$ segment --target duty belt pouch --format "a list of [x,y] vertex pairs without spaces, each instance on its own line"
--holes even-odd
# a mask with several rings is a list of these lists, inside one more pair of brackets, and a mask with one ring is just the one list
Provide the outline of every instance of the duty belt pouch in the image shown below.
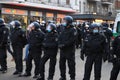
[[117,64],[120,65],[120,58],[117,59]]
[[120,58],[114,58],[113,63],[113,64],[118,65],[120,65]]

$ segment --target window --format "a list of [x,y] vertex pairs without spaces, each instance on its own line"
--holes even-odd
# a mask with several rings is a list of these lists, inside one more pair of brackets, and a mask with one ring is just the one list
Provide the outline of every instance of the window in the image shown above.
[[48,0],[48,3],[52,2],[50,1],[52,0]]
[[75,5],[78,5],[77,1],[79,0],[75,0]]
[[57,0],[57,4],[60,4],[60,0]]
[[79,3],[79,10],[81,13],[81,0]]
[[117,24],[117,33],[120,33],[120,20]]
[[84,10],[84,14],[86,9],[86,4],[87,3],[83,2]]
[[66,0],[66,4],[69,5],[70,5],[70,0]]

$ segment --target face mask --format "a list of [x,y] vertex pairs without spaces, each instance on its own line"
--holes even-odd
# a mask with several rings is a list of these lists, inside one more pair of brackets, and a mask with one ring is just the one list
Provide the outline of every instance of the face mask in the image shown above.
[[51,32],[51,30],[47,30],[47,32]]
[[63,22],[65,23],[61,24],[65,27],[67,26],[67,23]]
[[96,30],[93,30],[93,33],[98,33],[100,31]]

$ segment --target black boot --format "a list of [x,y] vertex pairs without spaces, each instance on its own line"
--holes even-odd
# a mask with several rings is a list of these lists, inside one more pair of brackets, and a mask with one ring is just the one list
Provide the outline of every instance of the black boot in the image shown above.
[[31,76],[31,73],[25,73],[21,76],[27,77]]
[[44,77],[39,76],[36,80],[45,80]]
[[39,77],[39,75],[34,75],[33,77],[34,79]]
[[2,70],[2,73],[6,73],[8,71],[6,70]]
[[48,80],[54,80],[49,78],[48,78]]
[[65,80],[67,79],[62,77],[58,80]]
[[20,72],[16,71],[12,74],[15,75],[20,74],[18,73]]

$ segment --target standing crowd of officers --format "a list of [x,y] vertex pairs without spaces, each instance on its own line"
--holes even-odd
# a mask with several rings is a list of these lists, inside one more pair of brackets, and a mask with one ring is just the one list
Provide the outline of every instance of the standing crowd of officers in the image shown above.
[[[101,78],[101,74],[102,60],[105,61],[107,60],[113,63],[113,68],[111,72],[111,75],[110,80],[117,80],[117,78],[120,68],[120,36],[116,37],[113,42],[112,45],[112,50],[111,47],[111,37],[113,36],[112,32],[109,28],[108,24],[106,23],[99,24],[97,23],[88,23],[86,22],[81,25],[78,25],[78,27],[76,27],[72,24],[73,20],[74,19],[70,16],[65,16],[62,24],[58,25],[51,21],[49,21],[46,23],[43,21],[41,24],[37,21],[33,22],[29,25],[28,26],[26,31],[21,27],[21,23],[17,20],[12,21],[9,25],[6,25],[4,19],[0,18],[0,64],[2,73],[6,73],[7,71],[7,60],[6,62],[7,54],[7,49],[12,56],[15,62],[15,69],[16,69],[13,75],[17,75],[20,77],[26,77],[31,76],[32,64],[32,60],[34,60],[35,67],[34,74],[33,78],[36,78],[36,80],[45,80],[45,73],[44,75],[45,69],[45,63],[49,60],[50,60],[49,67],[49,74],[47,79],[49,80],[53,80],[55,71],[55,67],[57,59],[56,58],[58,51],[59,48],[60,50],[60,59],[59,63],[60,75],[61,76],[59,80],[66,80],[66,62],[68,63],[70,78],[70,80],[75,80],[76,73],[75,66],[75,49],[77,48],[81,48],[80,57],[83,61],[86,57],[84,76],[83,80],[90,80],[90,77],[93,64],[94,66],[95,80],[100,80]],[[23,49],[27,44],[28,49],[28,53],[26,58],[26,67],[25,72],[26,73],[22,74],[23,70]],[[44,54],[42,57],[42,52],[44,52]],[[11,52],[11,47],[9,46],[12,46],[12,50]]]

